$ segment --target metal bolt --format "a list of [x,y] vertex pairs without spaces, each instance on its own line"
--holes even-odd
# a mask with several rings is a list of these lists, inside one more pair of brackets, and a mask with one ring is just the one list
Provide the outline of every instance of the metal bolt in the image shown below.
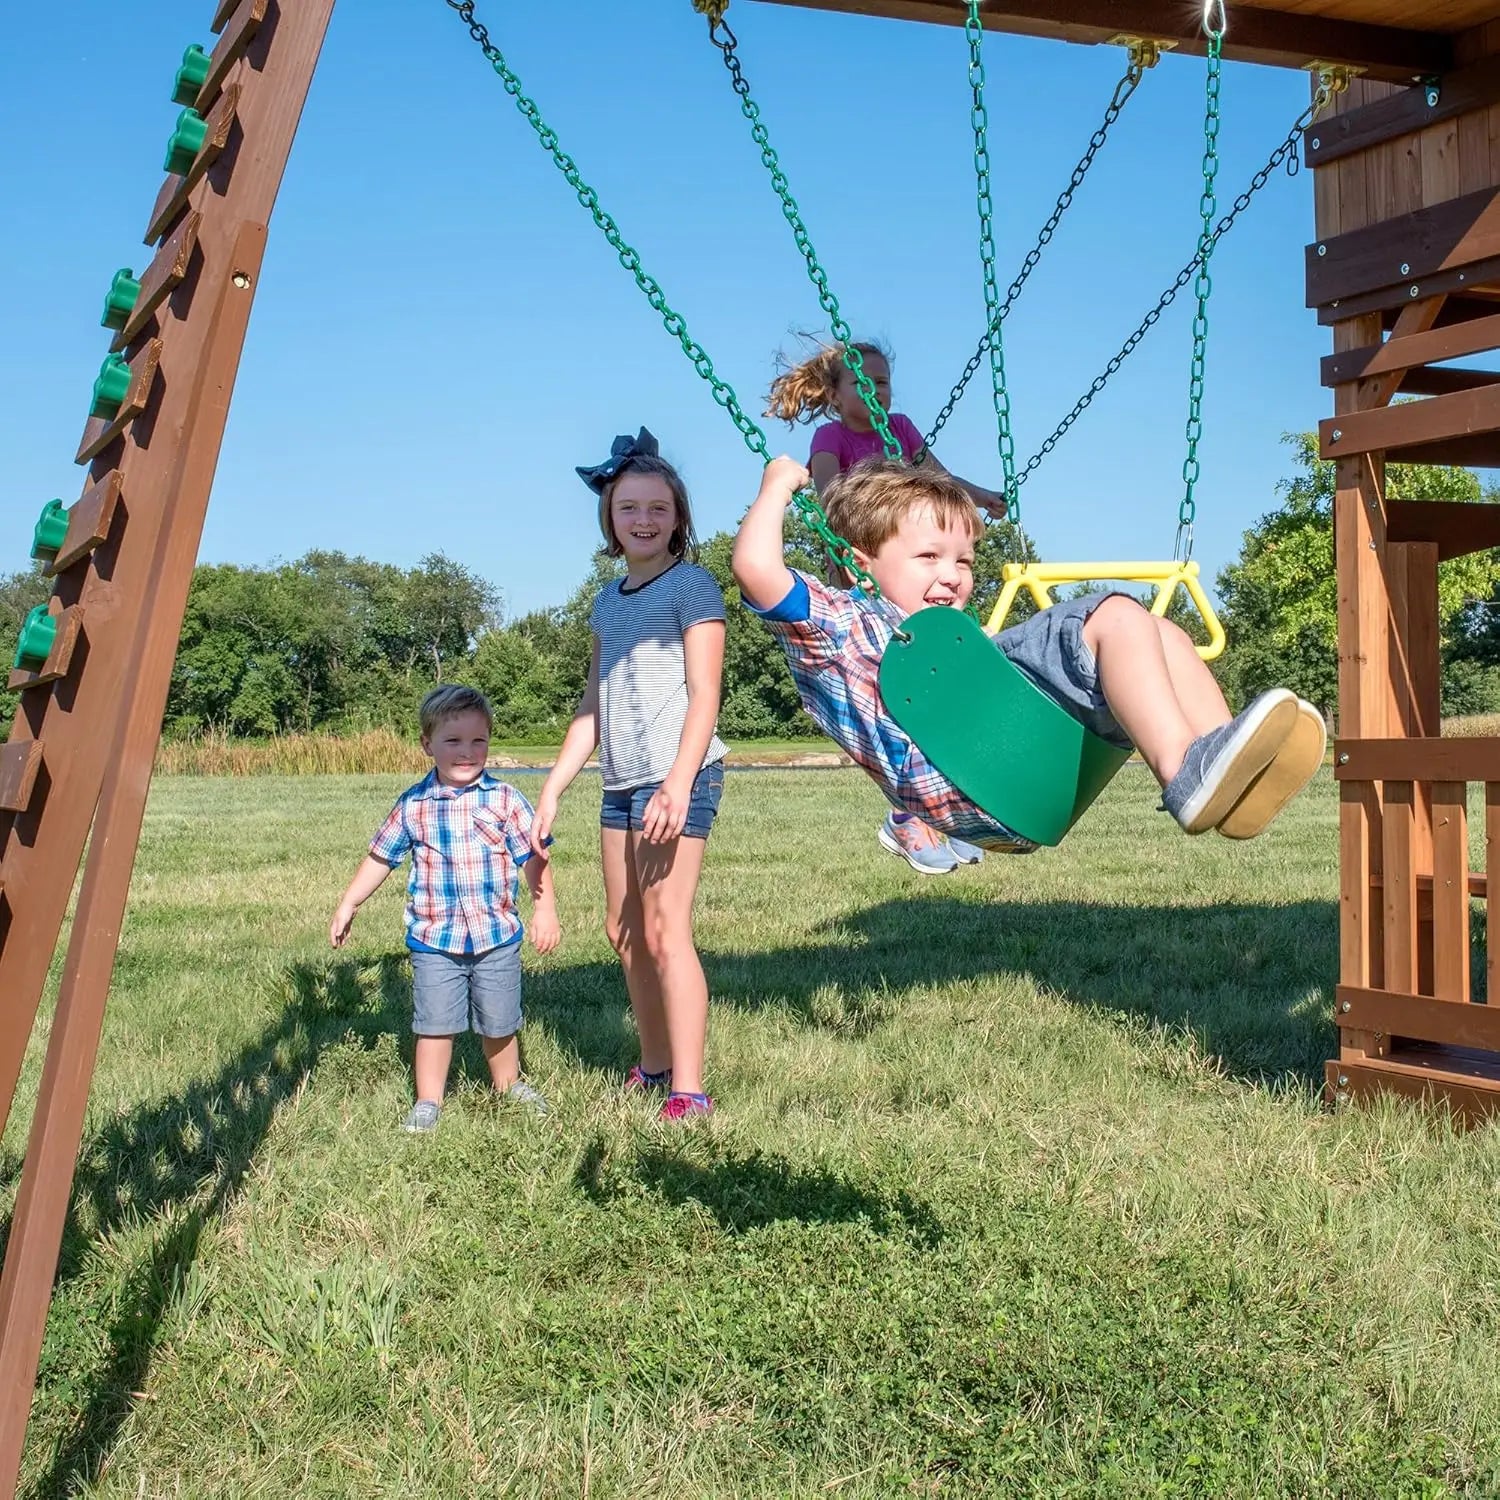
[[1409,263],[1402,263],[1400,270],[1400,275],[1405,276],[1409,275],[1410,271],[1410,267]]
[[1344,1000],[1341,1005],[1340,1008],[1343,1013],[1347,1013],[1351,1011],[1352,1007],[1351,1002]]
[[1333,429],[1331,435],[1331,440],[1336,443],[1342,439],[1342,433],[1341,429]]
[[1420,289],[1418,285],[1414,285],[1410,287],[1409,294],[1411,298],[1417,298],[1420,294]]
[[1349,1079],[1347,1075],[1340,1074],[1337,1079],[1337,1086],[1341,1089],[1347,1088],[1349,1083]]
[[1461,282],[1465,281],[1466,278],[1465,273],[1460,272],[1458,275],[1458,281]]
[[1326,244],[1319,244],[1317,247],[1317,253],[1320,258],[1326,255]]
[[244,290],[249,288],[251,284],[251,278],[248,273],[241,271],[236,271],[232,276],[232,282],[235,287],[240,290]]
[[1315,150],[1319,149],[1321,144],[1320,138],[1314,136],[1311,140],[1311,148]]
[[1433,108],[1437,107],[1440,98],[1440,94],[1438,89],[1434,87],[1428,87],[1425,97],[1428,108]]
[[1348,752],[1339,753],[1338,760],[1340,765],[1348,764],[1350,758]]
[[1330,305],[1334,308],[1339,307],[1340,303],[1338,299],[1335,299]]

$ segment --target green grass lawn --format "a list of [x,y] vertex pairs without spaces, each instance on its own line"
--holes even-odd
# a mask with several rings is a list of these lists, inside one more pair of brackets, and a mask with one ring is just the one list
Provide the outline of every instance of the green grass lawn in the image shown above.
[[[924,880],[875,848],[879,795],[855,772],[732,774],[700,897],[700,936],[714,996],[708,1075],[720,1112],[694,1129],[664,1129],[618,1086],[634,1054],[623,987],[604,938],[595,855],[598,779],[583,779],[566,802],[556,847],[564,948],[528,966],[527,1065],[553,1103],[544,1121],[490,1103],[477,1050],[462,1048],[451,1105],[435,1138],[407,1138],[409,989],[394,880],[364,910],[349,952],[326,948],[331,907],[402,778],[167,779],[153,791],[47,1337],[25,1467],[26,1494],[42,1496],[1122,1496],[1495,1496],[1500,1485],[1500,1132],[1468,1134],[1393,1105],[1330,1117],[1318,1104],[1337,957],[1336,797],[1327,775],[1269,836],[1248,846],[1182,838],[1159,813],[1149,776],[1129,767],[1064,849]],[[41,1061],[34,1047],[16,1114],[28,1116]],[[13,1193],[25,1119],[3,1138]]]

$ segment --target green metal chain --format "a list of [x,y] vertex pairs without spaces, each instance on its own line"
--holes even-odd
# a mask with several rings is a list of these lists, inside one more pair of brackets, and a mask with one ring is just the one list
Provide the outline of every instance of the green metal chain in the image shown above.
[[838,301],[829,286],[826,272],[821,265],[757,105],[752,98],[737,53],[738,42],[733,30],[709,6],[717,6],[717,0],[693,0],[694,8],[707,15],[710,41],[719,49],[744,115],[781,204],[783,216],[791,227],[796,245],[804,260],[833,335],[840,344],[845,365],[849,368],[888,459],[902,461],[904,454],[889,425],[889,416],[880,402],[847,323],[842,317]]
[[[618,258],[701,377],[710,385],[714,401],[728,413],[749,449],[765,463],[771,461],[767,440],[761,428],[745,413],[732,387],[718,376],[706,351],[690,336],[685,318],[670,307],[659,283],[644,270],[638,253],[625,241],[614,219],[601,207],[596,190],[586,183],[571,157],[561,150],[557,133],[544,121],[536,104],[524,93],[521,81],[492,42],[485,26],[475,18],[475,0],[444,0],[465,24],[521,113]],[[880,598],[879,588],[867,571],[860,566],[851,545],[832,530],[813,490],[804,488],[792,500],[802,522],[820,539],[833,562],[850,574],[875,600]]]
[[969,79],[972,96],[971,119],[974,135],[974,155],[980,235],[980,251],[989,334],[989,357],[999,453],[1001,461],[1007,520],[1018,527],[1022,523],[1015,477],[1015,454],[1005,370],[994,238],[990,156],[987,141],[988,114],[985,99],[985,71],[982,54],[983,28],[980,16],[980,0],[969,0],[965,28],[970,50]]
[[[1219,164],[1217,141],[1220,119],[1221,55],[1224,31],[1222,0],[1207,0],[1203,26],[1208,37],[1202,195],[1200,199],[1201,229],[1198,245],[1199,261],[1194,287],[1197,305],[1193,326],[1193,347],[1190,371],[1188,419],[1186,425],[1187,452],[1183,467],[1184,493],[1180,506],[1173,558],[1186,562],[1192,555],[1196,508],[1195,487],[1201,471],[1198,449],[1203,430],[1202,412],[1208,333],[1208,304],[1212,289],[1210,262],[1216,238],[1214,233],[1216,206],[1215,182]],[[1209,19],[1216,5],[1219,13],[1217,26]]]
[[1156,65],[1158,54],[1148,43],[1132,43],[1126,72],[1117,83],[1100,125],[1093,132],[1085,150],[1007,291],[1004,301],[974,350],[924,439],[923,456],[936,440],[990,349],[991,329],[999,326],[1009,315],[1104,145],[1112,128],[1148,70]]

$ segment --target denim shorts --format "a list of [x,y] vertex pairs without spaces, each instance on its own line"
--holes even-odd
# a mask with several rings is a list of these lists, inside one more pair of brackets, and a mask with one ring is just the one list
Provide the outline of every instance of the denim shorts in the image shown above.
[[518,940],[476,955],[458,955],[411,949],[413,968],[413,1033],[419,1036],[451,1036],[469,1030],[485,1037],[507,1037],[519,1031],[522,1023],[521,1000],[521,944]]
[[[703,766],[692,785],[686,819],[681,837],[707,839],[721,800],[724,783],[724,764],[721,759]],[[654,783],[632,788],[604,791],[601,812],[601,827],[622,831],[642,831],[645,808],[662,783]]]
[[1058,603],[997,635],[996,644],[1022,673],[1085,728],[1110,743],[1127,750],[1133,745],[1111,712],[1100,687],[1097,661],[1082,636],[1083,626],[1096,608],[1110,597],[1131,597],[1113,590]]

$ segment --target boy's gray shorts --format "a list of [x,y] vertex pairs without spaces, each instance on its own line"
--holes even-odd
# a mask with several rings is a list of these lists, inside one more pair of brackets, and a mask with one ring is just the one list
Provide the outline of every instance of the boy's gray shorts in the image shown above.
[[475,955],[459,955],[413,950],[413,1033],[420,1036],[451,1036],[470,1029],[482,1037],[506,1037],[518,1032],[522,1024],[520,940]]
[[1028,678],[1076,720],[1097,736],[1122,748],[1131,748],[1132,743],[1111,712],[1101,690],[1096,659],[1082,637],[1083,626],[1095,609],[1110,597],[1131,597],[1116,590],[1060,602],[996,636],[996,644]]

